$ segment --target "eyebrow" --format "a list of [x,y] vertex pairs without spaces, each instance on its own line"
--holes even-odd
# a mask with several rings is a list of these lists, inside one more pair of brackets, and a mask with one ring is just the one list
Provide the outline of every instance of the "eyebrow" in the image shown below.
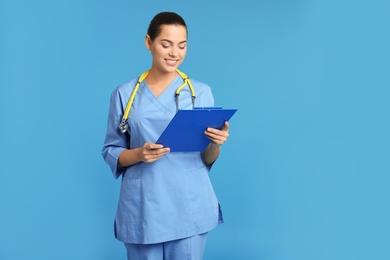
[[[173,44],[173,42],[167,39],[163,39],[160,41],[165,41],[170,43]],[[187,43],[187,40],[183,41],[182,41],[177,44],[180,44]]]

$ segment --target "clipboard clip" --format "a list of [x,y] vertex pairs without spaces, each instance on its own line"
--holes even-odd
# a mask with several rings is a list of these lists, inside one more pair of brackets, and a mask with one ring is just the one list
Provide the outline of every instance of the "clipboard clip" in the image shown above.
[[203,110],[215,110],[222,109],[222,107],[220,106],[216,106],[212,107],[195,107],[192,109]]

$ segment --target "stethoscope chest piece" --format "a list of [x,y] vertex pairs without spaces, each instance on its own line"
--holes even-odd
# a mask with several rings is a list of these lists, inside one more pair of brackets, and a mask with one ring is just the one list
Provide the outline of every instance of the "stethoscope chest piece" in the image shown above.
[[119,125],[120,132],[124,134],[125,133],[127,132],[128,128],[128,123],[127,121],[129,120],[125,119],[122,119]]

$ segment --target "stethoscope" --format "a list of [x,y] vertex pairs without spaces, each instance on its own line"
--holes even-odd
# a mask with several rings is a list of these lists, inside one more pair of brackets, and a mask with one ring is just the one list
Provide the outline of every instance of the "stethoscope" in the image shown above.
[[[126,133],[128,128],[128,119],[131,107],[135,96],[138,90],[139,86],[145,79],[149,73],[149,69],[148,71],[146,71],[139,77],[137,82],[132,92],[127,104],[121,121],[119,125],[119,128],[122,133]],[[177,73],[182,77],[184,83],[177,89],[175,93],[176,111],[177,112],[179,108],[179,96],[181,91],[185,86],[187,84],[191,92],[192,97],[192,108],[194,108],[195,104],[195,99],[196,97],[194,89],[190,80],[188,76],[182,72],[177,69]]]

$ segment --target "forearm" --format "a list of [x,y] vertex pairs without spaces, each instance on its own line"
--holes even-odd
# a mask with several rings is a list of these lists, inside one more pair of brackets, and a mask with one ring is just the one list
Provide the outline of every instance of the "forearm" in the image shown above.
[[215,144],[211,142],[206,148],[203,153],[203,159],[206,165],[209,166],[215,162],[219,156],[221,148],[220,149],[220,145]]
[[140,154],[142,148],[138,148],[134,149],[124,150],[120,155],[118,159],[118,164],[122,167],[127,167],[138,163],[142,161]]

